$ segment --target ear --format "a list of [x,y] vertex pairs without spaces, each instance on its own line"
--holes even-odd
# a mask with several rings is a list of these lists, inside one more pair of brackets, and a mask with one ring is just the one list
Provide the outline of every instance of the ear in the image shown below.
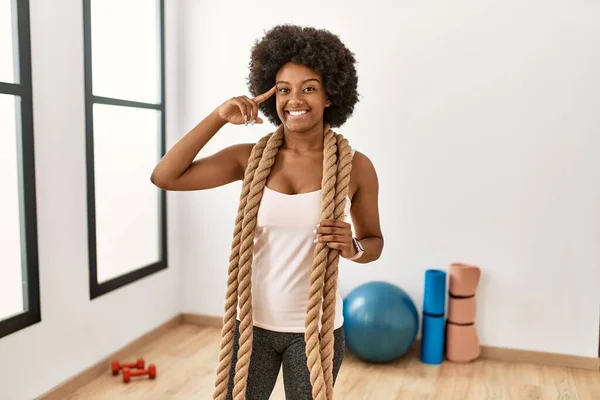
[[325,105],[325,107],[328,107],[333,103],[329,100],[328,99]]

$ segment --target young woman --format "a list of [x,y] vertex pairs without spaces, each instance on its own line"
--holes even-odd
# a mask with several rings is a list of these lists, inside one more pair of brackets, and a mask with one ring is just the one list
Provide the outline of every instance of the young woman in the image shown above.
[[[311,374],[307,365],[305,330],[311,269],[315,247],[320,243],[339,251],[339,256],[360,263],[369,263],[379,258],[383,247],[383,237],[379,220],[377,175],[373,165],[367,156],[357,151],[352,153],[350,179],[348,183],[345,216],[350,215],[355,231],[345,219],[321,219],[321,197],[324,169],[324,138],[331,128],[341,126],[350,116],[358,99],[355,58],[338,37],[324,30],[287,25],[272,28],[253,48],[250,66],[249,88],[253,97],[240,96],[229,99],[215,109],[168,151],[152,173],[151,181],[163,190],[206,190],[244,179],[255,143],[233,145],[213,154],[193,161],[209,140],[226,124],[245,125],[264,124],[260,111],[283,136],[263,188],[253,236],[252,271],[252,348],[245,393],[248,399],[269,399],[281,366],[287,399],[312,399]],[[334,330],[333,381],[337,376],[342,362],[344,345],[342,298],[336,293]],[[240,335],[236,328],[227,396],[232,399],[237,353],[240,348]]]

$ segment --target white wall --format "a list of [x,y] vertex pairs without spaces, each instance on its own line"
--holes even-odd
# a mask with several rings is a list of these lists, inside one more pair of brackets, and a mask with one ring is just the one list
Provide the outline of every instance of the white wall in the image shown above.
[[[365,280],[385,279],[404,287],[421,309],[424,271],[428,268],[445,268],[453,261],[476,263],[484,269],[478,296],[477,325],[484,345],[597,357],[600,292],[600,102],[600,47],[600,8],[591,2],[506,1],[412,2],[305,1],[298,5],[271,0],[256,2],[201,2],[190,0],[182,2],[182,50],[180,134],[184,134],[225,99],[247,93],[245,82],[251,44],[266,29],[283,21],[328,28],[338,34],[357,55],[361,100],[352,119],[338,131],[348,137],[354,147],[368,155],[377,168],[381,186],[381,216],[386,245],[381,259],[369,266],[341,262],[341,289],[345,293]],[[230,244],[240,187],[239,183],[202,193],[186,193],[181,201],[186,222],[181,228],[183,311],[222,316]],[[252,128],[226,126],[208,145],[204,155],[230,144],[257,139],[273,127],[258,125]]]
[[[93,300],[89,301],[88,274],[86,191],[84,89],[82,0],[32,0],[31,6],[33,81],[36,151],[36,158],[42,322],[0,339],[0,399],[28,400],[40,395],[97,362],[126,344],[178,314],[179,254],[176,248],[178,208],[171,195],[169,207],[170,268]],[[167,87],[176,87],[176,59],[177,45],[174,6],[167,1],[168,53]],[[176,118],[170,110],[177,108],[176,90],[167,92],[167,130],[177,131]]]
[[[596,357],[600,295],[600,134],[599,89],[600,52],[593,40],[600,35],[600,8],[583,1],[561,4],[478,1],[366,7],[364,2],[305,2],[299,7],[269,0],[248,5],[242,2],[218,3],[189,1],[167,2],[167,126],[170,145],[227,97],[245,93],[249,49],[255,38],[275,23],[289,22],[326,27],[339,34],[359,58],[361,100],[352,119],[339,130],[374,161],[381,181],[381,213],[386,245],[382,258],[370,266],[342,262],[341,287],[344,294],[365,280],[385,279],[403,286],[421,308],[424,269],[445,267],[454,260],[477,263],[483,268],[477,321],[483,344]],[[0,397],[18,400],[35,398],[182,311],[221,316],[229,251],[240,185],[234,184],[205,193],[169,193],[169,269],[91,301],[88,292],[87,231],[84,136],[83,37],[81,0],[31,1],[31,12],[42,322],[0,339]],[[206,155],[230,144],[259,138],[273,127],[257,126],[252,128],[226,127],[206,148]]]

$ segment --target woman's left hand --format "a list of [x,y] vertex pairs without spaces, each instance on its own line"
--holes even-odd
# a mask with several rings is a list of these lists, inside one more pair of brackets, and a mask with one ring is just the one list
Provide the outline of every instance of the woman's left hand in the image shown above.
[[332,219],[325,219],[318,224],[315,232],[317,236],[315,243],[321,242],[326,244],[328,247],[339,250],[342,257],[349,258],[357,253],[352,240],[352,232],[351,225],[345,222]]

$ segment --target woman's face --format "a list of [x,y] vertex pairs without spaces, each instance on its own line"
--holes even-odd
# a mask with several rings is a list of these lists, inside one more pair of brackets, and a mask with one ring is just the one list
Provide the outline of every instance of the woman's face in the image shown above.
[[323,124],[323,116],[325,107],[330,105],[325,92],[321,76],[313,70],[306,66],[289,62],[284,65],[278,72],[276,76],[276,106],[278,115],[283,124],[288,131],[299,132],[307,131],[318,124]]

